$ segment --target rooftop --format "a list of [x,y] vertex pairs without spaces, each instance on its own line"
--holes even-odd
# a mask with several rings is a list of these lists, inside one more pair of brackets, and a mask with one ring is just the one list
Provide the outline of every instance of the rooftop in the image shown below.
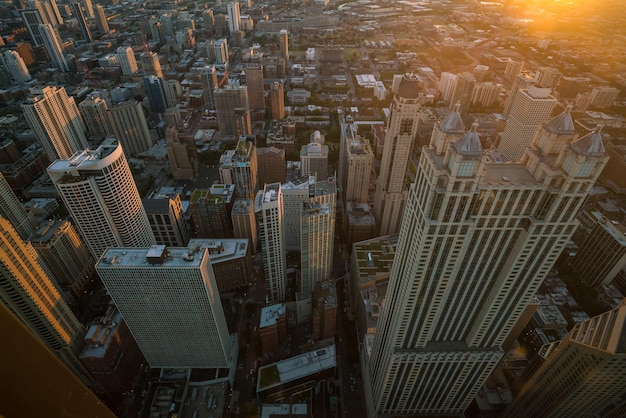
[[163,245],[155,245],[150,247],[136,248],[130,247],[108,248],[102,256],[96,263],[96,267],[113,269],[118,268],[127,268],[131,267],[140,268],[199,268],[204,257],[209,255],[207,250],[197,250],[181,247],[166,247]]
[[286,309],[284,304],[278,304],[263,308],[261,312],[260,323],[259,328],[262,328],[274,325],[277,323],[277,319],[285,315]]

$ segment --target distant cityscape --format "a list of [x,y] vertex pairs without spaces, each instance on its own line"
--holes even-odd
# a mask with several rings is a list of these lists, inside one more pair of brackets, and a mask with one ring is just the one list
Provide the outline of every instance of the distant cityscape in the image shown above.
[[177,1],[8,0],[0,3],[0,324],[3,371],[0,417],[195,418],[235,417],[374,418],[419,417],[507,418],[511,417],[626,417],[626,94],[626,17],[618,0],[597,3],[505,0],[419,1],[328,0],[302,1]]

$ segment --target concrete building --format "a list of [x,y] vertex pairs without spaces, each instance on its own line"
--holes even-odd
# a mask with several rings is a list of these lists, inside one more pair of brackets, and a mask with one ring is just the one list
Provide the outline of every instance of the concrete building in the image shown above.
[[107,133],[119,140],[128,156],[134,156],[147,151],[153,146],[153,142],[141,102],[134,100],[129,100],[107,109],[106,113]]
[[520,159],[524,153],[525,149],[532,143],[533,139],[543,124],[548,121],[554,108],[557,103],[557,99],[550,94],[552,90],[545,88],[539,88],[531,85],[528,89],[522,89],[518,91],[513,102],[509,116],[498,146],[498,149],[507,160],[512,161],[516,161]]
[[143,199],[142,203],[154,235],[157,245],[164,245],[174,247],[182,247],[186,246],[190,238],[190,234],[188,226],[186,222],[180,197],[177,193],[173,196],[158,196],[147,199]]
[[284,86],[282,82],[273,82],[270,87],[269,97],[273,120],[279,120],[285,118],[284,99]]
[[168,126],[165,133],[166,145],[166,149],[169,163],[173,178],[180,180],[192,180],[199,169],[199,165],[194,142],[180,137],[178,129],[174,126]]
[[57,30],[50,24],[42,24],[39,26],[39,30],[42,40],[52,64],[60,70],[61,72],[66,73],[71,70],[69,61],[66,58],[63,49],[63,43]]
[[287,340],[287,313],[285,304],[275,304],[277,305],[268,306],[262,309],[259,325],[259,332],[263,353],[270,353],[275,350]]
[[594,225],[588,235],[579,247],[573,260],[572,264],[580,276],[589,286],[596,287],[610,284],[617,275],[626,265],[626,227],[618,221],[608,219],[598,211],[592,211],[587,214],[593,220]]
[[235,189],[235,185],[219,184],[213,184],[210,189],[198,189],[194,190],[190,198],[190,209],[193,225],[194,238],[228,238],[232,237],[230,214],[234,203]]
[[84,134],[86,129],[73,97],[68,97],[66,90],[62,87],[48,86],[41,89],[31,89],[32,97],[28,99],[26,103],[21,105],[25,119],[46,152],[51,161],[70,158],[74,153],[88,147],[87,141]]
[[248,239],[202,239],[194,238],[189,241],[188,248],[193,248],[208,249],[212,268],[215,276],[215,280],[221,295],[237,289],[247,288],[253,280],[252,271],[252,258]]
[[287,281],[286,276],[286,251],[283,220],[283,197],[280,183],[265,184],[264,190],[258,192],[254,202],[254,209],[256,214],[259,239],[263,256],[263,261],[267,294],[267,300],[271,303],[283,302],[285,298]]
[[281,56],[285,61],[286,63],[289,59],[289,42],[288,37],[289,31],[286,29],[281,29],[279,32],[279,45]]
[[228,19],[228,23],[229,33],[232,35],[240,30],[240,9],[238,0],[230,3],[226,4]]
[[30,237],[30,242],[52,274],[59,287],[77,298],[82,296],[85,287],[94,271],[94,260],[88,248],[81,239],[73,225],[68,220],[48,220]]
[[116,51],[116,55],[120,66],[122,70],[123,75],[129,76],[134,74],[138,72],[139,68],[132,48],[128,46],[120,46]]
[[256,148],[258,175],[258,186],[259,188],[268,183],[273,183],[277,182],[284,183],[286,180],[286,170],[285,151],[270,145],[270,147]]
[[342,193],[345,202],[352,202],[367,203],[369,198],[369,192],[370,180],[374,158],[374,154],[371,146],[369,140],[358,135],[356,135],[350,124],[345,127],[345,131],[343,143],[344,148],[343,173],[340,177],[342,182]]
[[140,60],[143,71],[145,75],[152,75],[159,78],[163,78],[163,74],[160,62],[157,53],[149,51],[145,51],[140,56]]
[[102,5],[98,4],[94,7],[95,18],[97,26],[100,33],[102,35],[108,34],[110,30],[109,27],[107,18]]
[[461,105],[461,111],[467,112],[471,104],[473,92],[477,81],[474,75],[469,72],[464,72],[457,75],[454,90],[450,100],[449,106],[451,110],[458,101]]
[[28,240],[31,234],[35,232],[38,227],[38,222],[31,210],[27,211],[14,192],[4,176],[0,171],[0,215],[9,221],[23,240]]
[[144,76],[143,80],[146,93],[150,106],[151,111],[157,113],[164,113],[168,106],[167,98],[166,98],[163,79],[152,75],[148,76]]
[[15,51],[8,50],[4,52],[3,56],[4,62],[10,74],[14,81],[18,84],[22,84],[32,79],[28,69],[25,64],[21,56]]
[[551,140],[539,142],[539,134],[518,163],[504,164],[490,161],[484,153],[474,123],[472,130],[459,137],[434,130],[428,147],[422,149],[415,181],[411,187],[386,294],[373,343],[362,345],[365,398],[369,417],[384,417],[402,415],[462,415],[503,356],[502,346],[578,226],[576,217],[608,159],[600,137],[591,135],[572,141],[573,136],[545,136]]
[[329,280],[316,283],[312,298],[312,317],[311,340],[318,341],[335,337],[336,331],[336,322],[338,306],[335,283],[333,280]]
[[316,176],[319,178],[325,178],[329,175],[328,170],[328,155],[329,149],[327,145],[324,145],[324,136],[317,130],[311,134],[310,143],[301,147],[300,156],[300,161],[301,165],[300,172],[301,176]]
[[624,343],[626,328],[626,303],[622,302],[617,308],[575,325],[564,340],[551,343],[543,353],[544,362],[523,387],[503,416],[507,417],[530,416],[554,417],[589,416],[621,416],[624,410],[623,389],[626,385],[626,349]]
[[96,270],[133,335],[151,368],[229,368],[231,364],[231,346],[229,334],[212,268],[208,251],[177,247],[153,246],[149,247],[132,247],[108,248],[96,265]]
[[29,243],[20,238],[14,227],[4,218],[0,216],[0,302],[8,308],[20,321],[34,335],[50,350],[80,379],[86,384],[91,385],[92,378],[79,361],[78,356],[82,347],[82,337],[84,333],[82,325],[72,312],[53,280],[49,277],[36,252]]
[[376,221],[370,206],[368,203],[346,202],[345,223],[344,229],[346,232],[346,239],[349,246],[357,242],[370,239],[377,236],[376,229]]
[[107,118],[107,112],[108,106],[106,101],[99,94],[95,93],[96,94],[89,94],[85,100],[81,101],[78,107],[82,116],[89,135],[95,137],[105,137],[109,131],[109,128]]
[[518,91],[522,89],[527,89],[531,86],[537,84],[539,79],[538,74],[534,73],[529,73],[525,72],[519,74],[515,76],[513,83],[506,101],[505,101],[503,113],[505,117],[508,117],[511,111],[513,103]]
[[597,108],[602,108],[611,107],[614,103],[620,93],[619,89],[612,87],[596,87],[591,90],[591,97],[590,106]]
[[234,136],[238,138],[235,126],[235,120],[236,110],[239,109],[245,113],[248,113],[248,125],[249,123],[249,110],[248,91],[246,86],[227,86],[227,87],[216,89],[214,93],[215,106],[218,128],[222,137]]
[[265,93],[264,86],[263,67],[260,63],[255,65],[247,65],[245,68],[245,82],[248,91],[249,107],[251,111],[256,112],[264,113],[265,109]]
[[376,217],[378,232],[381,235],[393,234],[398,232],[400,225],[407,193],[407,188],[405,180],[408,166],[417,132],[419,115],[421,109],[419,87],[419,79],[411,74],[404,74],[390,107],[390,114],[387,124],[382,159],[376,189],[374,212]]
[[84,13],[82,5],[78,2],[69,4],[72,10],[72,14],[76,19],[79,26],[81,30],[81,33],[85,42],[91,43],[93,39]]
[[223,184],[234,184],[236,195],[239,198],[253,199],[258,191],[258,186],[257,175],[258,175],[256,146],[254,145],[254,141],[247,137],[240,137],[234,150],[226,150],[220,159],[219,173],[220,171],[220,179]]
[[156,241],[145,212],[131,172],[121,146],[115,138],[107,138],[97,149],[78,152],[68,159],[57,160],[48,167],[47,171],[84,241],[89,248],[94,259],[98,260],[107,247],[133,246],[138,247],[154,245]]
[[438,86],[438,90],[440,94],[440,98],[445,101],[449,103],[453,95],[457,77],[457,75],[452,73],[446,72],[442,72]]
[[235,238],[244,239],[249,239],[249,246],[252,254],[255,254],[258,241],[257,228],[255,213],[253,206],[253,200],[245,199],[236,199],[231,212],[231,216]]

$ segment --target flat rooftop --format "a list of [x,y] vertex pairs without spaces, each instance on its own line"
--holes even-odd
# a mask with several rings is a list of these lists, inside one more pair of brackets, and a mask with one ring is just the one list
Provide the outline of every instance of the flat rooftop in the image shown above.
[[275,325],[277,322],[277,318],[286,315],[286,308],[284,304],[277,304],[275,305],[269,306],[262,309],[261,313],[260,322],[259,328],[263,328],[269,326]]
[[[164,268],[198,268],[201,264],[203,257],[209,252],[205,250],[195,251],[189,248],[183,247],[166,247],[163,245],[156,245],[151,247],[134,248],[132,247],[108,248],[100,259],[96,262],[96,267],[105,268],[119,268],[138,267],[153,268],[157,267]],[[162,259],[162,263],[157,263],[151,264],[149,260]]]

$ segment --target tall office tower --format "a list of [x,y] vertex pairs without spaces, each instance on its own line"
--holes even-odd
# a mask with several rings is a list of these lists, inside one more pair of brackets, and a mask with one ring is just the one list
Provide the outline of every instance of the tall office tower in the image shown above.
[[86,42],[91,43],[93,39],[83,11],[83,9],[80,3],[76,2],[70,4],[73,16],[77,19],[77,22],[81,30],[81,35],[82,33],[83,38]]
[[271,84],[269,96],[272,113],[272,120],[278,120],[285,118],[284,101],[284,86],[282,82],[275,82]]
[[[491,162],[485,157],[474,124],[471,131],[458,138],[458,134],[447,135],[441,130],[432,133],[430,146],[422,149],[415,183],[411,187],[383,308],[370,355],[365,351],[365,385],[369,416],[412,415],[461,415],[503,355],[501,347],[579,224],[576,217],[608,159],[599,136],[588,136],[572,142],[573,135],[538,135],[518,165]],[[559,124],[570,117],[566,112],[549,122]]]
[[284,183],[286,180],[286,170],[285,151],[281,149],[271,146],[273,147],[264,147],[256,149],[257,155],[258,177],[258,184],[260,189],[264,184],[277,182]]
[[138,72],[138,67],[132,47],[127,46],[127,47],[122,46],[117,49],[117,54],[116,55],[121,68],[124,75],[132,75]]
[[561,74],[558,69],[551,67],[544,67],[539,69],[539,76],[537,82],[539,87],[555,89],[558,84],[562,75]]
[[21,10],[27,7],[25,0],[12,0],[12,2],[11,2],[16,10]]
[[253,199],[258,191],[258,160],[256,151],[256,147],[253,140],[249,141],[247,137],[240,137],[237,143],[235,150],[229,150],[224,153],[220,159],[220,165],[219,170],[221,183],[226,184],[234,184],[236,196],[240,198]]
[[233,235],[230,228],[232,223],[230,216],[234,202],[235,186],[231,184],[213,184],[210,189],[197,189],[193,191],[190,197],[189,211],[191,214],[194,236],[198,238],[231,238]]
[[75,297],[81,296],[86,285],[94,270],[94,259],[86,246],[71,223],[66,220],[48,220],[29,238],[30,242],[41,258],[52,273],[59,287],[70,292]]
[[521,73],[516,76],[504,106],[504,110],[503,114],[508,117],[512,108],[513,102],[516,96],[518,91],[522,89],[527,89],[531,86],[537,83],[538,79],[536,73],[531,74],[527,73]]
[[145,152],[151,148],[153,143],[141,103],[135,100],[128,100],[108,109],[106,113],[107,133],[118,139],[123,147],[126,154],[130,156]]
[[245,77],[247,89],[248,89],[249,105],[250,110],[255,111],[259,111],[261,112],[265,110],[265,93],[264,88],[263,67],[260,63],[256,65],[247,65],[245,68]]
[[227,87],[215,89],[214,92],[215,108],[219,131],[222,136],[231,136],[235,134],[235,108],[243,109],[249,112],[248,95],[247,86],[225,86]]
[[177,194],[172,197],[155,197],[147,199],[143,199],[143,206],[145,210],[157,243],[159,245],[163,245],[177,247],[182,247],[187,246],[190,236],[182,206],[180,196]]
[[3,58],[7,68],[13,79],[17,84],[21,84],[32,79],[28,69],[25,64],[21,56],[15,51],[8,50],[4,52]]
[[67,61],[63,52],[63,44],[57,31],[51,24],[40,24],[39,29],[44,45],[49,56],[53,64],[63,72],[70,72],[70,63]]
[[524,65],[524,61],[516,61],[509,59],[507,64],[505,68],[504,77],[507,81],[512,82],[522,71]]
[[48,167],[47,171],[71,216],[80,234],[97,261],[107,247],[131,246],[140,247],[154,245],[156,242],[121,145],[113,138],[108,138],[95,150],[86,150],[78,152],[68,159],[57,160]]
[[32,245],[21,238],[8,220],[0,216],[0,301],[69,368],[86,384],[90,383],[91,379],[77,359],[81,349],[83,332],[82,325],[74,315],[57,288],[40,263],[39,258]]
[[289,59],[289,49],[288,30],[286,29],[281,29],[279,32],[279,45],[281,57],[287,62]]
[[477,106],[487,108],[491,107],[495,103],[499,96],[502,86],[498,84],[490,82],[482,82],[480,83],[476,83],[472,94],[471,103],[471,107]]
[[40,11],[48,16],[49,23],[56,27],[63,24],[63,19],[61,15],[57,5],[56,0],[44,0],[40,1],[36,0],[33,3]]
[[49,159],[53,161],[59,158],[64,159],[71,157],[75,152],[87,148],[88,144],[84,134],[85,126],[73,97],[68,97],[66,90],[62,87],[48,86],[41,89],[30,89],[33,96],[28,102],[21,105],[27,122],[44,148]]
[[247,239],[249,240],[252,255],[256,253],[256,249],[258,241],[257,228],[253,204],[253,200],[245,199],[236,199],[231,212],[231,219],[233,224],[234,238]]
[[451,100],[454,90],[457,78],[457,75],[452,73],[446,72],[442,72],[438,86],[438,90],[441,95],[441,99],[447,102]]
[[309,200],[310,196],[309,189],[317,180],[315,176],[309,177],[300,177],[281,185],[282,215],[282,224],[284,240],[284,244],[286,251],[293,251],[297,252],[301,251],[301,231],[300,218],[304,204]]
[[572,264],[580,276],[591,287],[610,284],[617,275],[626,265],[626,228],[617,221],[615,225],[599,212],[593,211],[589,213],[595,224],[579,248]]
[[179,98],[183,95],[183,91],[181,86],[178,80],[173,80],[169,79],[164,81],[163,88],[166,100],[167,107],[174,107],[178,102]]
[[286,295],[286,252],[283,227],[283,214],[282,193],[280,183],[266,184],[263,190],[257,193],[254,203],[254,208],[257,219],[257,225],[262,252],[267,294],[267,301],[271,304],[282,302]]
[[25,9],[19,11],[21,17],[24,22],[33,42],[33,46],[38,46],[43,45],[43,39],[39,25],[45,23],[40,14],[38,10],[33,8]]
[[311,134],[310,143],[301,147],[300,156],[300,175],[305,177],[307,176],[314,175],[320,178],[326,178],[328,175],[328,154],[329,150],[328,146],[323,144],[324,140],[320,132],[319,131],[315,131]]
[[201,80],[203,92],[204,103],[207,109],[215,109],[214,91],[218,86],[218,81],[217,76],[216,69],[214,65],[206,66],[201,70]]
[[217,13],[219,14],[214,15],[214,33],[215,33],[222,36],[228,33],[228,19],[227,15],[222,13]]
[[97,4],[94,9],[97,26],[99,31],[101,35],[108,34],[110,29],[108,23],[107,18],[105,14],[104,9],[101,4]]
[[31,211],[27,211],[13,191],[2,173],[0,171],[0,215],[9,221],[23,240],[27,240],[33,232],[34,233],[38,226],[37,220]]
[[615,403],[623,403],[622,397],[626,383],[626,343],[626,300],[622,302],[618,307],[574,326],[565,339],[551,344],[545,357],[545,361],[523,387],[505,413],[505,417],[535,416],[548,417],[572,417],[619,416],[606,413],[613,409]]
[[240,10],[238,1],[233,1],[235,2],[228,3],[227,6],[228,24],[229,32],[231,35],[240,30]]
[[368,199],[370,179],[374,157],[373,151],[368,140],[356,134],[354,130],[350,129],[350,124],[345,130],[343,146],[345,147],[344,154],[342,181],[343,198],[345,202],[352,202],[367,203]]
[[107,111],[108,107],[105,100],[97,94],[90,94],[87,98],[80,103],[78,107],[83,118],[88,132],[90,136],[102,137],[106,136],[108,131],[107,118]]
[[81,4],[84,11],[87,17],[92,18],[95,16],[93,6],[93,4],[91,0],[81,0]]
[[314,183],[310,192],[310,198],[304,203],[300,217],[301,233],[301,279],[299,289],[300,294],[309,297],[318,283],[331,279],[333,271],[333,248],[335,229],[336,195],[336,184],[334,178],[327,181]]
[[252,131],[251,118],[249,110],[245,108],[241,107],[234,108],[233,121],[233,135],[237,138],[244,136],[248,136],[252,135]]
[[163,79],[157,77],[153,75],[143,77],[145,91],[149,101],[152,112],[159,113],[164,113],[167,108],[167,102],[163,85]]
[[519,90],[516,95],[504,130],[501,137],[498,149],[508,161],[516,161],[521,158],[525,150],[531,143],[533,139],[541,127],[550,117],[553,110],[557,103],[557,99],[550,94],[552,90],[545,88],[539,88],[531,85],[528,89]]
[[398,233],[407,192],[405,184],[406,171],[416,135],[421,107],[419,99],[419,79],[411,74],[405,74],[400,82],[399,91],[395,95],[390,107],[390,114],[387,124],[381,166],[376,189],[374,212],[376,217],[377,227],[381,236]]
[[215,63],[222,65],[227,65],[229,58],[229,53],[227,40],[224,38],[213,41],[213,44]]
[[163,74],[157,53],[148,51],[145,51],[140,56],[140,60],[144,74],[151,76],[155,76],[159,78],[163,78]]
[[591,94],[591,100],[590,105],[597,108],[604,108],[612,106],[620,93],[619,89],[612,87],[607,86],[603,87],[596,87],[592,89]]
[[467,112],[471,103],[472,95],[477,81],[474,75],[469,72],[463,72],[457,76],[454,91],[451,97],[449,105],[451,110],[457,102],[461,103],[461,111]]
[[130,247],[108,249],[96,264],[96,270],[124,319],[151,368],[228,368],[231,363],[231,349],[230,338],[214,275],[210,263],[208,249],[198,250],[187,248],[171,248],[161,245],[144,248]]
[[165,137],[167,146],[166,149],[171,172],[174,179],[181,180],[192,180],[198,169],[198,161],[193,151],[190,154],[187,144],[180,140],[177,128],[174,126],[169,126],[166,128]]

